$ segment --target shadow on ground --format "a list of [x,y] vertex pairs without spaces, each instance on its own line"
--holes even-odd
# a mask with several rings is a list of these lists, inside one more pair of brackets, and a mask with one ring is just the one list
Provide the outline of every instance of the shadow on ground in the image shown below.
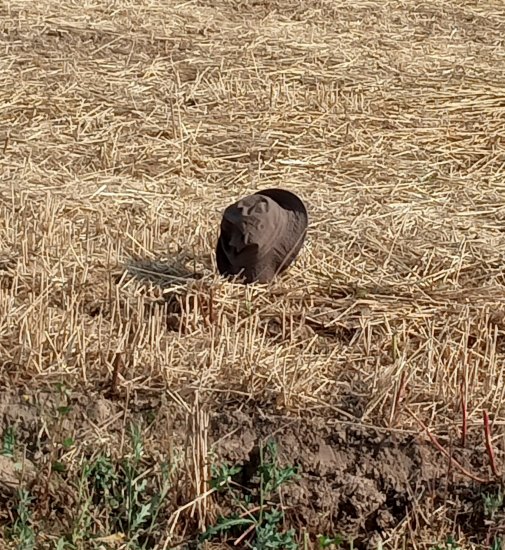
[[[190,280],[198,280],[204,277],[204,273],[201,264],[201,260],[177,257],[166,259],[137,259],[131,258],[125,263],[123,273],[140,281],[145,282],[150,282],[160,287],[165,288],[180,284]],[[204,259],[206,264],[208,259]]]

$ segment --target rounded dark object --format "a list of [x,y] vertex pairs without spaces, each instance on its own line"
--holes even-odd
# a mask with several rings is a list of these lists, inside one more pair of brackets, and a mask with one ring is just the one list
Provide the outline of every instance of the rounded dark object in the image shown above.
[[216,259],[219,272],[222,276],[239,278],[245,283],[259,282],[264,283],[271,281],[275,276],[282,272],[293,262],[303,245],[306,235],[308,223],[308,213],[303,201],[289,190],[275,189],[266,189],[245,197],[227,207],[223,214],[216,250]]

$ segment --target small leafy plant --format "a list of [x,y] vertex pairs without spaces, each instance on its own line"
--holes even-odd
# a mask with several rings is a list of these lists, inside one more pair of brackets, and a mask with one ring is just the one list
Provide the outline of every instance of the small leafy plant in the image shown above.
[[319,548],[323,549],[327,549],[327,548],[331,549],[340,547],[345,541],[344,537],[339,536],[331,537],[324,535],[319,535],[318,540]]
[[459,544],[452,536],[448,536],[446,540],[443,544],[434,546],[431,550],[460,550],[460,547],[461,548]]
[[[130,429],[132,452],[119,461],[113,461],[108,455],[100,454],[82,465],[78,490],[79,502],[72,532],[66,539],[67,545],[60,548],[81,548],[84,542],[88,549],[94,538],[104,537],[125,543],[123,547],[132,550],[145,550],[152,547],[152,538],[157,525],[158,516],[167,500],[167,495],[171,485],[171,473],[166,465],[162,465],[161,472],[155,474],[149,466],[144,463],[144,450],[141,429],[133,424]],[[102,529],[97,532],[95,517],[107,518]]]
[[221,491],[227,492],[238,509],[237,513],[219,518],[215,525],[211,526],[200,536],[199,543],[219,537],[236,536],[235,545],[242,543],[243,547],[255,550],[298,550],[299,546],[295,537],[295,532],[291,529],[287,531],[283,529],[284,513],[276,495],[281,487],[297,477],[297,469],[291,466],[282,468],[279,464],[276,444],[270,440],[265,447],[260,447],[260,461],[254,476],[255,485],[246,495],[242,492],[244,488],[228,481],[241,471],[240,467],[223,465],[213,467],[213,486],[221,486]]
[[31,510],[32,498],[26,489],[22,488],[18,490],[16,512],[17,517],[11,530],[10,535],[11,539],[16,543],[17,550],[34,550],[36,542],[35,532],[32,525]]
[[482,495],[484,510],[484,514],[486,518],[492,520],[499,511],[503,510],[504,504],[504,495],[501,489],[496,490],[498,491],[485,493]]
[[16,444],[16,435],[13,427],[8,426],[5,430],[3,434],[2,443],[2,447],[1,454],[4,456],[13,458],[15,450]]

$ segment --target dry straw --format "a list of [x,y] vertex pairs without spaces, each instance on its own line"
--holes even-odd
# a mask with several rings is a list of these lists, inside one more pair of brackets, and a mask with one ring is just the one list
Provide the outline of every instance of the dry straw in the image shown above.
[[[491,417],[498,461],[504,464],[499,439],[505,420],[504,396],[505,122],[505,22],[502,2],[327,1],[275,2],[73,2],[7,0],[0,9],[0,331],[3,388],[20,390],[31,399],[62,381],[91,407],[106,386],[122,395],[163,394],[173,409],[190,415],[196,454],[187,466],[194,476],[188,509],[202,522],[209,512],[199,495],[208,490],[201,455],[211,442],[195,433],[210,413],[237,406],[272,414],[372,425],[420,435],[422,429],[405,411],[405,405],[439,437],[459,432],[462,388],[467,404],[467,430],[480,434],[483,408]],[[292,189],[308,204],[311,223],[306,244],[295,265],[272,284],[247,288],[226,283],[216,276],[213,254],[222,208],[243,195],[271,186]],[[114,447],[117,440],[105,421],[78,427],[87,443]]]

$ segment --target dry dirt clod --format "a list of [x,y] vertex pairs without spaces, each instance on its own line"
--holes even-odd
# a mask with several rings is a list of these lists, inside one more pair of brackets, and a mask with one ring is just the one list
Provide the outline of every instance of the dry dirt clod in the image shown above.
[[24,461],[20,462],[14,460],[8,456],[4,456],[0,454],[0,491],[5,492],[12,495],[21,487],[31,483],[35,478],[37,474],[37,470],[34,464],[30,461],[26,459]]

